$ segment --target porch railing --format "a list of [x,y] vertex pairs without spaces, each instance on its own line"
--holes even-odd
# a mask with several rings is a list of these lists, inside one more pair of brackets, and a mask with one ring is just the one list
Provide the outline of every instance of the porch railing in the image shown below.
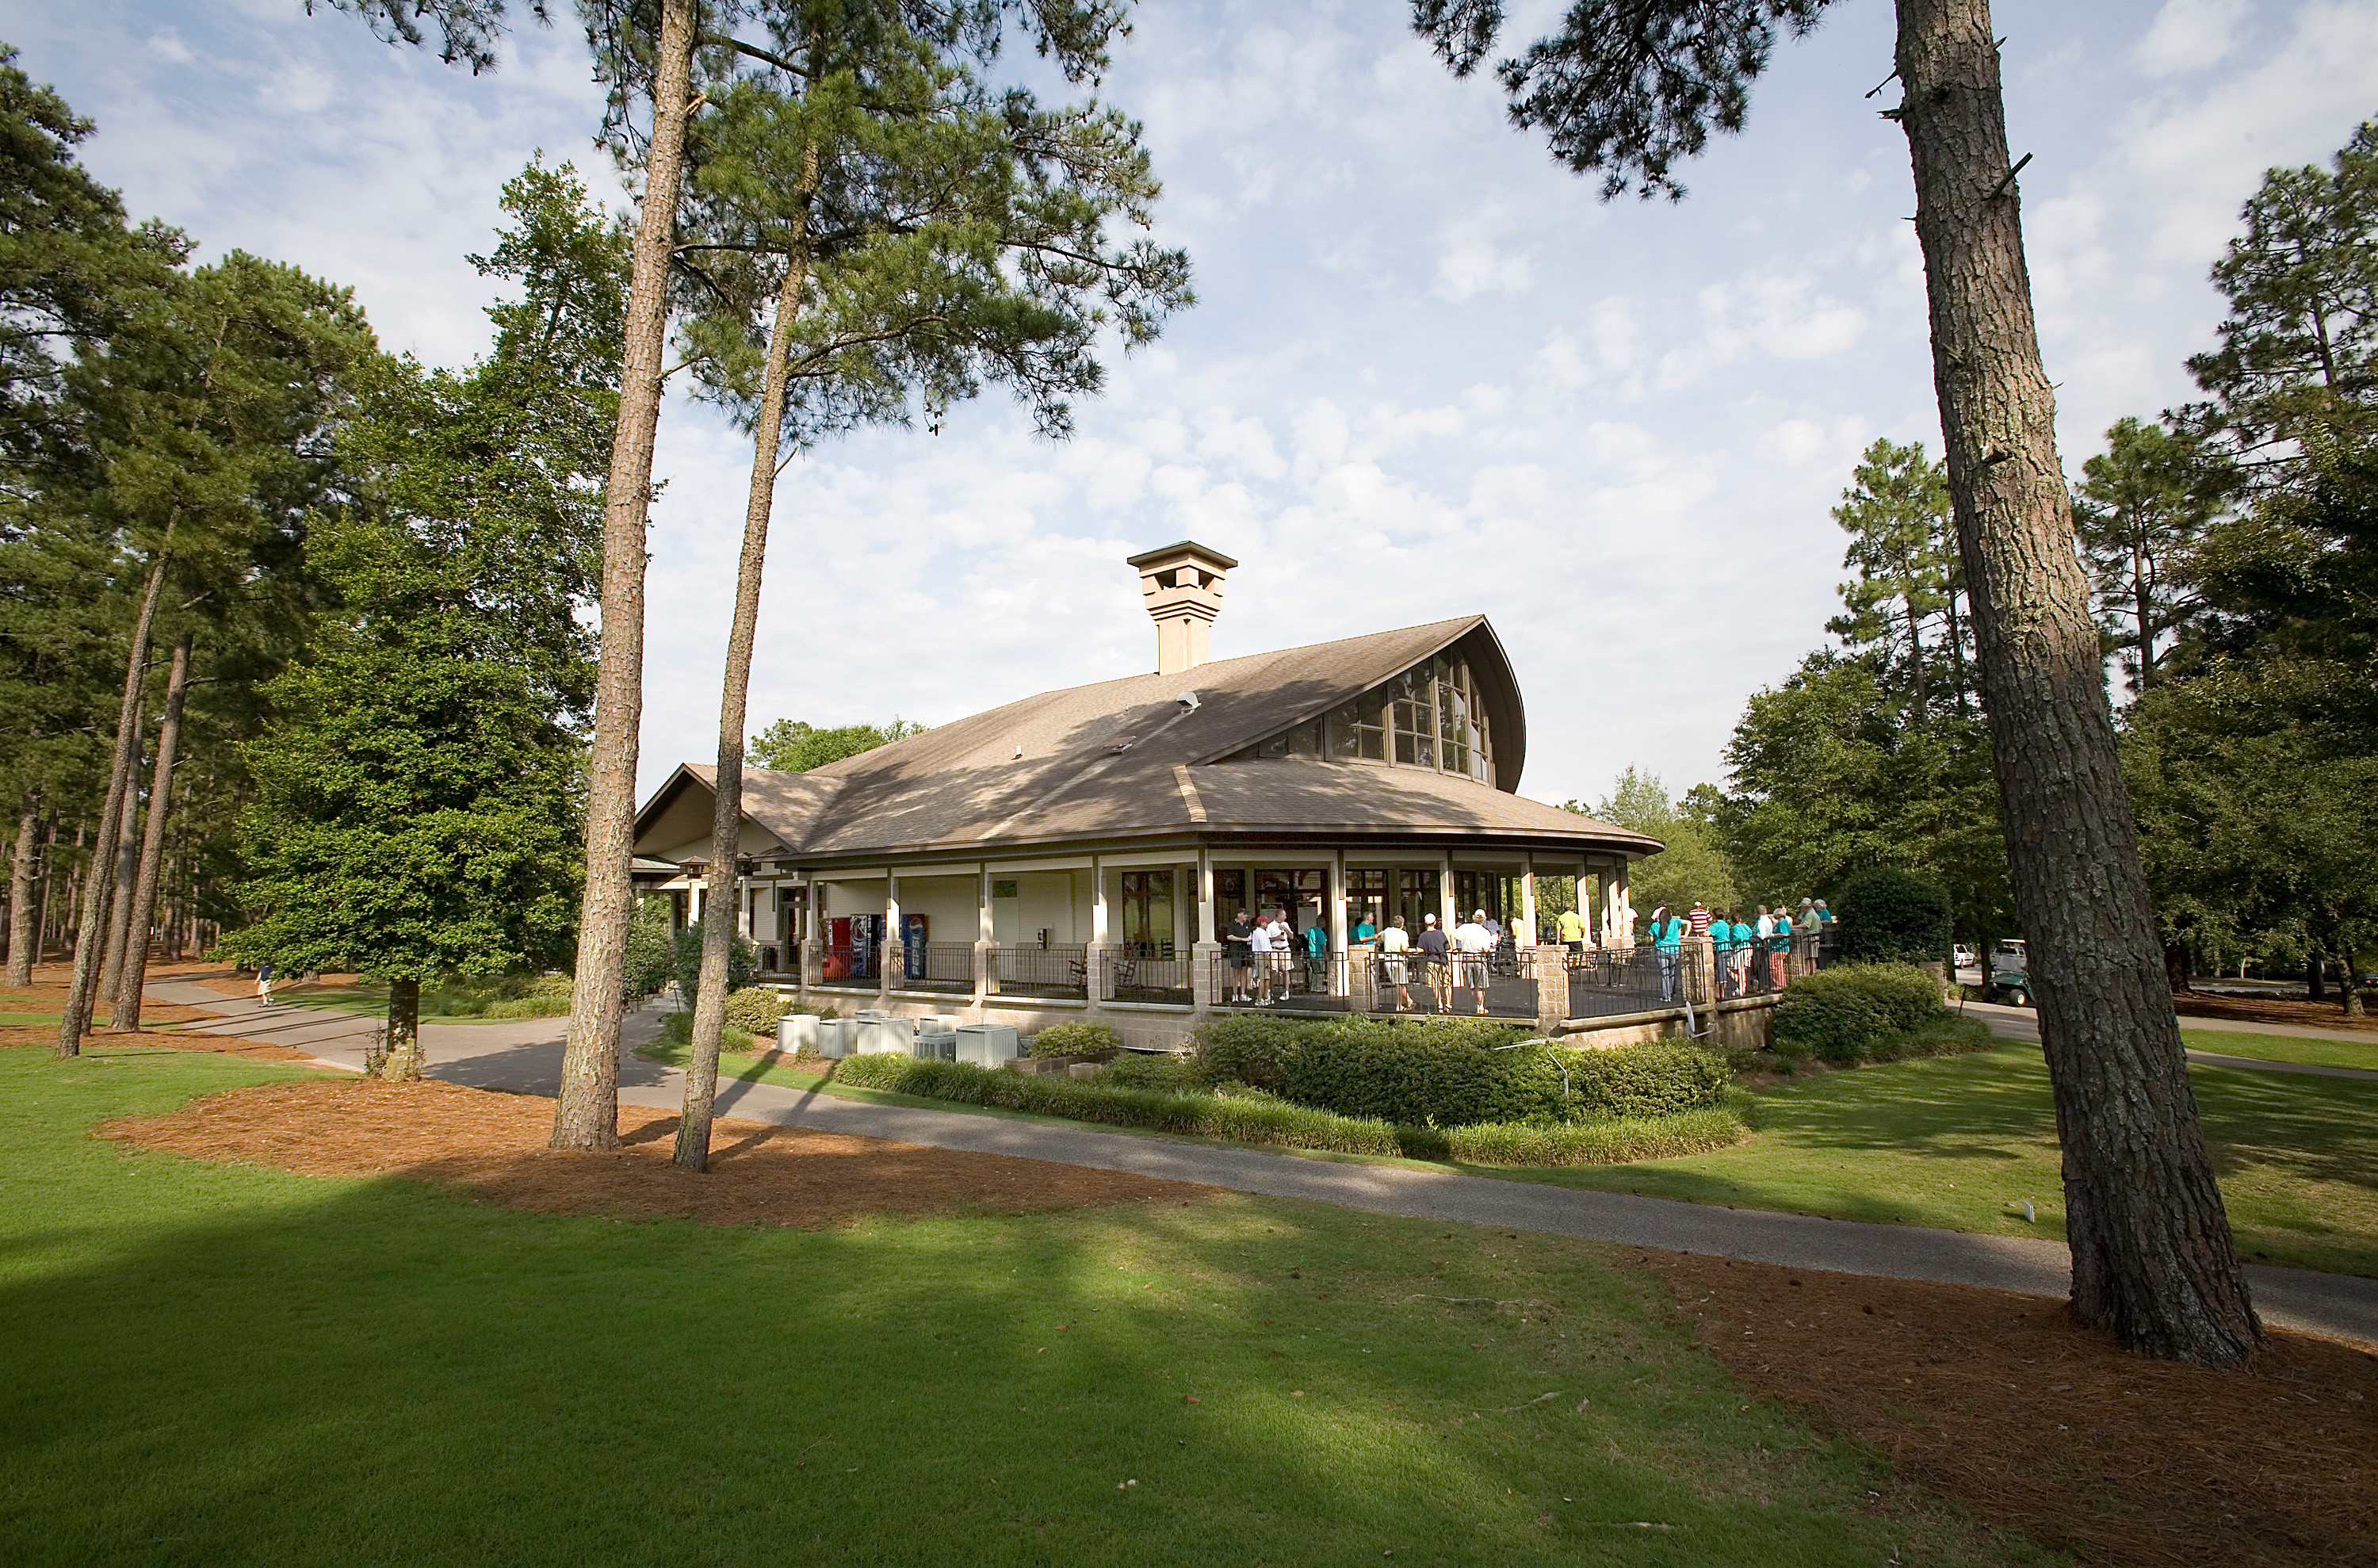
[[974,944],[929,942],[907,946],[904,955],[906,963],[900,984],[906,989],[947,992],[971,993],[974,983]]
[[1193,1002],[1192,959],[1184,955],[1142,956],[1119,949],[1109,955],[1102,974],[1101,999],[1107,1001],[1188,1006]]
[[1017,947],[991,948],[990,990],[996,995],[1087,1000],[1087,957],[1086,945],[1052,945],[1049,947]]

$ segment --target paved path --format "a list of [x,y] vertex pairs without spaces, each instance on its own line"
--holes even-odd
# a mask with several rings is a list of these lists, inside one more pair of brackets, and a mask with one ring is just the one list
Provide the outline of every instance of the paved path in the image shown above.
[[[2070,1254],[2062,1242],[1848,1222],[1393,1166],[1312,1159],[1282,1152],[1222,1148],[1155,1137],[965,1113],[874,1104],[772,1085],[722,1081],[715,1106],[722,1116],[1159,1176],[1365,1210],[1822,1270],[1980,1285],[2057,1298],[2069,1294]],[[564,1019],[511,1024],[426,1026],[423,1032],[432,1077],[478,1087],[548,1095],[558,1087]],[[2255,1302],[2266,1321],[2284,1328],[2378,1344],[2378,1280],[2250,1266]],[[190,984],[169,983],[148,988],[158,998],[227,1008],[226,1019],[204,1031],[300,1044],[333,1065],[358,1067],[374,1020],[284,1007],[267,1009]],[[681,1073],[631,1054],[658,1031],[662,1013],[651,1009],[631,1016],[623,1031],[621,1101],[672,1111],[681,1104]]]
[[[2186,1052],[2191,1062],[2209,1066],[2378,1082],[2378,1070],[2223,1055],[2192,1048]],[[2378,1047],[2378,1038],[2363,1032],[2282,1025],[2256,1026],[2228,1020],[2181,1018],[2183,1031],[2212,1030],[2348,1043]],[[1962,1009],[1966,1015],[1982,1019],[1996,1036],[2036,1043],[2040,1040],[2036,1013],[2032,1009],[1967,1001]]]

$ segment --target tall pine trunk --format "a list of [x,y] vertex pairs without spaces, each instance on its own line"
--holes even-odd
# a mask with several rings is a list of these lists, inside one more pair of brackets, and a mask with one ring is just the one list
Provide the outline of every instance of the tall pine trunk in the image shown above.
[[40,938],[34,883],[35,840],[39,826],[39,796],[29,788],[23,796],[12,858],[9,899],[9,926],[6,984],[16,989],[30,986]]
[[663,393],[668,266],[676,226],[694,31],[693,0],[664,0],[642,212],[631,255],[631,282],[621,368],[621,389],[607,483],[604,535],[600,634],[585,836],[585,868],[570,1025],[550,1147],[606,1150],[617,1147],[618,1049],[624,1006],[625,947],[633,899],[631,874],[641,711],[646,529],[655,434]]
[[387,1024],[386,1053],[378,1074],[383,1080],[392,1081],[414,1081],[422,1079],[424,1064],[419,1031],[420,982],[416,979],[396,979],[390,982]]
[[104,857],[114,842],[132,787],[133,758],[139,736],[143,681],[149,641],[164,581],[174,522],[170,519],[152,564],[131,638],[107,792],[84,878],[85,891],[68,990],[61,1019],[55,1055],[64,1059],[77,1056],[92,1011],[93,988],[105,935],[106,903],[111,883]]
[[[682,1113],[673,1155],[676,1165],[697,1172],[706,1171],[726,1004],[730,954],[736,929],[736,871],[739,857],[740,791],[749,680],[778,462],[790,331],[799,310],[806,277],[805,234],[797,233],[770,335],[758,420],[736,596],[723,678],[714,811],[713,851],[705,887],[703,947]],[[813,143],[807,152],[804,189],[815,187],[817,152]]]
[[1910,147],[1930,310],[1936,384],[2017,908],[2026,935],[2062,1150],[2074,1313],[2140,1353],[2211,1366],[2238,1366],[2262,1341],[2197,1116],[2103,684],[2102,654],[2053,433],[2053,396],[2041,363],[2006,139],[1999,61],[1986,0],[1898,0],[1897,73],[1905,91],[1899,115]]
[[133,890],[137,878],[140,839],[141,801],[138,779],[144,757],[145,733],[136,729],[128,758],[130,784],[126,793],[113,852],[105,945],[92,1004],[94,1015],[100,1000],[115,995],[127,947]]
[[138,1031],[150,943],[149,933],[157,902],[179,735],[186,695],[194,634],[186,631],[174,646],[149,799],[150,806],[142,841],[128,923],[131,936],[114,990],[111,1030]]

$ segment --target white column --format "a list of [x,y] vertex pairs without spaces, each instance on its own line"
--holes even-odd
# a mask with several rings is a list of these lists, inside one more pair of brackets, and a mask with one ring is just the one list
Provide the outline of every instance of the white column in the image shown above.
[[1104,945],[1109,939],[1107,888],[1101,857],[1094,853],[1091,858],[1090,874],[1093,883],[1090,906],[1091,921],[1090,943],[1094,945]]
[[1455,887],[1453,867],[1449,852],[1441,852],[1439,858],[1440,883],[1439,902],[1439,914],[1440,927],[1449,935],[1452,928],[1459,923],[1460,913],[1455,910]]
[[1209,850],[1201,845],[1196,856],[1195,874],[1196,879],[1195,899],[1197,913],[1195,942],[1210,943],[1218,940],[1218,914],[1215,899],[1215,877]]
[[1329,939],[1333,953],[1343,954],[1348,945],[1349,928],[1347,914],[1346,864],[1343,849],[1333,850],[1329,874],[1331,881],[1329,896]]
[[1531,947],[1536,945],[1538,933],[1538,908],[1534,863],[1531,854],[1524,857],[1520,883],[1520,907],[1519,930],[1516,941],[1517,947]]

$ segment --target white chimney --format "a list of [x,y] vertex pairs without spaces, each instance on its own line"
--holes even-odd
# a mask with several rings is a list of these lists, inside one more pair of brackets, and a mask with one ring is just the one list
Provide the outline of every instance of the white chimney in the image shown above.
[[1183,541],[1129,557],[1128,563],[1140,571],[1144,602],[1158,629],[1159,674],[1174,674],[1191,669],[1209,661],[1209,628],[1219,612],[1226,573],[1239,564],[1235,560],[1192,541]]

